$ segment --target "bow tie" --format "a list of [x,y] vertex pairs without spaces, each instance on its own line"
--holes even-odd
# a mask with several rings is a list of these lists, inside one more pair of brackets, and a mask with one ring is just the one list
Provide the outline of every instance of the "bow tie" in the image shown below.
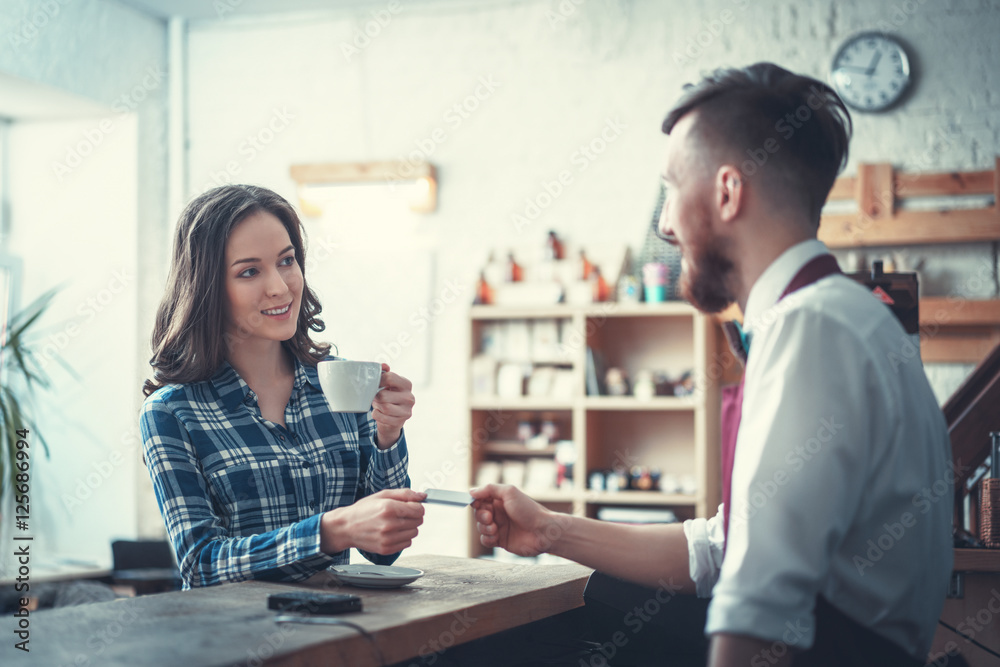
[[747,360],[750,344],[750,337],[743,330],[739,322],[735,320],[722,323],[722,329],[733,354],[738,359],[745,365]]

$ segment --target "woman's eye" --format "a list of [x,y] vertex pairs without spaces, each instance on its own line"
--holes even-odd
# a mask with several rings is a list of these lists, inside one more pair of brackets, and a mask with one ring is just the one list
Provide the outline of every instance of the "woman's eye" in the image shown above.
[[238,278],[249,278],[254,276],[257,272],[256,268],[251,267],[238,274]]
[[279,264],[281,266],[292,266],[295,262],[295,257],[293,254],[282,259]]

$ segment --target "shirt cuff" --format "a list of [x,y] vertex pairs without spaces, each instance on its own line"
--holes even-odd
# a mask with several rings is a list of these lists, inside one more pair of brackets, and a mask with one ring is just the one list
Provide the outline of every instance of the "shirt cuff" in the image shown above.
[[408,451],[405,436],[405,430],[402,430],[399,438],[393,445],[386,449],[381,449],[376,446],[374,455],[372,458],[374,478],[386,484],[391,480],[404,477],[407,469]]
[[714,596],[709,606],[705,631],[706,635],[717,633],[730,633],[750,636],[769,641],[782,642],[789,647],[805,651],[813,646],[815,633],[815,616],[812,610],[804,611],[793,611],[764,600],[753,600],[730,594],[723,593]]
[[291,561],[308,568],[314,567],[318,571],[338,562],[337,554],[327,554],[321,550],[321,524],[322,512],[299,522],[295,526],[295,539],[288,542],[294,547],[294,553],[290,555]]
[[708,519],[700,518],[684,521],[683,528],[688,545],[690,578],[695,582],[697,596],[703,598],[711,597],[714,587],[718,580],[723,557],[725,536],[721,517],[722,505],[716,516]]

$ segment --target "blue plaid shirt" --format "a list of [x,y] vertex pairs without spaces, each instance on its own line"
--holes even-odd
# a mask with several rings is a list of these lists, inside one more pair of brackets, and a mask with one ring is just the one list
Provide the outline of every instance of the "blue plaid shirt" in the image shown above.
[[[285,411],[286,428],[262,418],[256,395],[230,365],[225,362],[210,381],[163,386],[146,399],[141,410],[140,425],[146,462],[160,509],[180,567],[185,588],[246,580],[301,581],[327,567],[348,562],[349,551],[328,555],[320,550],[320,517],[323,512],[347,505],[382,489],[409,487],[405,437],[383,451],[374,445],[376,429],[372,414],[332,413],[321,391],[316,368],[296,361],[293,390]],[[374,563],[391,564],[398,555],[363,554]]]

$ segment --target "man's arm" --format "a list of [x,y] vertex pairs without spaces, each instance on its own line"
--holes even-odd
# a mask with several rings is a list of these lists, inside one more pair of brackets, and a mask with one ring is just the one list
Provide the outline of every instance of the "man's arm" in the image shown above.
[[572,560],[610,575],[652,587],[670,586],[672,591],[695,594],[695,584],[690,576],[688,544],[681,524],[639,526],[611,523],[554,512],[540,505],[511,485],[490,485],[473,490],[477,522],[482,544],[488,547],[499,546],[518,555],[532,556],[541,553],[550,553]]
[[782,642],[769,641],[749,636],[726,633],[719,633],[712,636],[709,655],[708,667],[750,667],[754,665],[766,664],[770,667],[786,667],[792,664],[793,651]]

